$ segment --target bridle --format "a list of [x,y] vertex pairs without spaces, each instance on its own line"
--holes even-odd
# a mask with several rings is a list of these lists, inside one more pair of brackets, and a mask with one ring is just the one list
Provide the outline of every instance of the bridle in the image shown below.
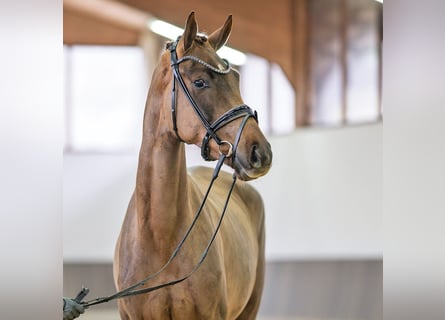
[[[172,96],[172,105],[171,109],[173,126],[174,132],[179,140],[183,141],[180,137],[178,131],[176,118],[177,98],[176,82],[178,82],[194,110],[207,132],[203,139],[201,146],[201,155],[204,160],[211,161],[208,144],[212,137],[218,145],[221,154],[221,146],[226,145],[229,147],[225,157],[235,157],[236,149],[243,129],[248,119],[252,117],[258,122],[257,112],[252,110],[250,107],[244,104],[233,107],[222,115],[214,122],[210,123],[205,116],[202,110],[193,98],[184,81],[179,70],[179,64],[185,61],[190,60],[198,63],[204,66],[214,72],[223,75],[227,74],[232,71],[230,64],[227,60],[223,59],[227,68],[222,70],[211,65],[197,57],[188,55],[178,59],[176,50],[180,37],[174,42],[170,43],[168,48],[170,52],[171,61],[171,65],[173,73]],[[240,117],[244,117],[239,128],[238,132],[233,144],[226,140],[221,140],[215,132],[224,126]]]
[[[217,178],[225,159],[231,157],[234,161],[236,154],[236,150],[244,127],[248,119],[252,116],[258,123],[257,113],[245,104],[233,107],[212,123],[208,121],[187,88],[179,70],[179,64],[185,61],[190,60],[194,61],[203,65],[214,72],[221,74],[228,74],[232,69],[228,61],[224,60],[227,67],[223,71],[194,56],[185,56],[178,60],[176,49],[179,39],[170,44],[169,48],[171,55],[171,65],[173,72],[172,105],[172,114],[173,128],[179,140],[183,141],[179,135],[176,120],[177,97],[176,86],[177,81],[180,85],[207,132],[203,139],[201,150],[201,154],[204,159],[208,161],[212,160],[209,155],[209,149],[208,144],[210,139],[214,139],[219,147],[220,156],[213,173],[211,181],[200,205],[190,225],[179,243],[171,255],[168,261],[156,272],[150,275],[138,282],[126,288],[111,295],[94,299],[89,301],[81,301],[89,291],[86,287],[81,290],[75,300],[86,308],[95,305],[121,298],[151,292],[161,288],[174,285],[187,279],[202,265],[219,230],[227,208],[233,190],[236,182],[236,176],[234,175],[219,219],[215,229],[203,252],[198,262],[190,272],[180,278],[147,288],[137,289],[146,284],[150,280],[154,278],[167,268],[177,255],[190,234],[202,211],[214,182]],[[217,136],[216,131],[231,122],[244,116],[233,143],[221,139]],[[221,148],[224,145],[228,145],[228,150],[224,153]]]

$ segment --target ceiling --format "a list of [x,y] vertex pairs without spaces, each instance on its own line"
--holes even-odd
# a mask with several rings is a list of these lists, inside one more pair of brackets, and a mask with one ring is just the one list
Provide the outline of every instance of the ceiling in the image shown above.
[[[311,66],[320,62],[311,55],[311,46],[318,41],[329,45],[328,40],[335,46],[339,43],[346,43],[347,27],[348,19],[353,22],[364,18],[379,5],[379,16],[382,16],[382,4],[372,0],[241,0],[208,1],[196,0],[179,1],[175,0],[64,0],[64,44],[138,45],[142,32],[146,32],[148,18],[158,18],[178,26],[183,26],[189,13],[195,11],[200,31],[211,33],[222,25],[229,14],[233,14],[233,26],[228,45],[236,49],[261,56],[272,62],[279,64],[297,93],[296,98],[296,124],[301,125],[309,124],[309,116],[313,103],[311,87]],[[346,74],[346,52],[348,48],[345,44],[340,52],[344,74]],[[344,81],[342,85],[344,95],[348,83]],[[346,14],[350,17],[344,20],[338,18]],[[317,20],[321,13],[323,20]],[[365,10],[355,10],[364,6]],[[317,33],[318,28],[324,32]],[[326,40],[325,35],[332,37]],[[380,25],[380,40],[382,28]]]
[[236,49],[258,55],[279,64],[292,82],[296,81],[296,76],[292,70],[296,69],[298,37],[297,33],[299,10],[307,0],[294,1],[290,0],[242,0],[209,1],[191,0],[186,1],[168,0],[157,1],[145,0],[64,0],[64,44],[137,45],[139,34],[145,27],[145,22],[148,17],[153,16],[178,26],[183,26],[188,15],[191,11],[195,11],[200,31],[212,32],[223,24],[229,14],[233,14],[233,25],[232,32],[228,45]]

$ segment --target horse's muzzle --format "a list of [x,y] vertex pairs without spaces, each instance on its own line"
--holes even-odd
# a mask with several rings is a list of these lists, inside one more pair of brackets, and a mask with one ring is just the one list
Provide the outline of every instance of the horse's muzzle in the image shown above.
[[266,174],[269,170],[272,164],[272,160],[273,156],[270,144],[266,142],[262,144],[254,143],[249,147],[249,151],[244,154],[239,153],[236,158],[233,162],[233,167],[238,178],[245,181],[252,180],[260,177]]

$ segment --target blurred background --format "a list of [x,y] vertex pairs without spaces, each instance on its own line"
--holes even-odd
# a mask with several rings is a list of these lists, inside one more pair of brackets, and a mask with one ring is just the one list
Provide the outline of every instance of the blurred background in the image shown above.
[[[232,62],[241,73],[241,90],[245,103],[258,111],[260,125],[272,144],[274,163],[269,175],[251,183],[262,193],[266,208],[266,250],[267,264],[266,281],[259,319],[290,319],[357,320],[382,319],[382,219],[381,215],[382,153],[381,53],[383,4],[374,0],[279,0],[214,1],[88,0],[63,0],[65,84],[65,129],[63,183],[64,296],[74,297],[83,284],[91,289],[90,298],[114,293],[112,266],[114,247],[135,181],[138,151],[141,140],[143,110],[152,72],[166,41],[179,35],[189,11],[195,11],[200,30],[210,32],[221,26],[228,14],[233,14],[233,29],[228,44],[235,52],[221,50],[220,54]],[[114,302],[91,308],[82,319],[119,319]],[[187,165],[213,165],[201,161],[198,148],[191,146],[187,148]]]

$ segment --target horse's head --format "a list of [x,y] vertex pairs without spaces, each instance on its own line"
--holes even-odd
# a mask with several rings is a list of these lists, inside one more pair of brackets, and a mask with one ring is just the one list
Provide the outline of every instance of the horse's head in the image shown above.
[[184,33],[177,41],[167,44],[167,51],[162,58],[164,64],[169,63],[171,72],[163,72],[164,76],[170,79],[172,94],[167,103],[171,107],[172,115],[171,128],[178,139],[190,144],[195,144],[201,148],[203,158],[207,160],[215,160],[219,158],[221,153],[227,155],[225,163],[234,168],[236,175],[243,180],[249,180],[257,178],[267,173],[271,166],[272,156],[271,147],[258,126],[256,113],[243,103],[240,93],[238,72],[230,67],[229,63],[218,56],[216,52],[226,43],[231,31],[232,17],[228,18],[223,26],[208,36],[198,33],[198,27],[193,11],[187,19]]

